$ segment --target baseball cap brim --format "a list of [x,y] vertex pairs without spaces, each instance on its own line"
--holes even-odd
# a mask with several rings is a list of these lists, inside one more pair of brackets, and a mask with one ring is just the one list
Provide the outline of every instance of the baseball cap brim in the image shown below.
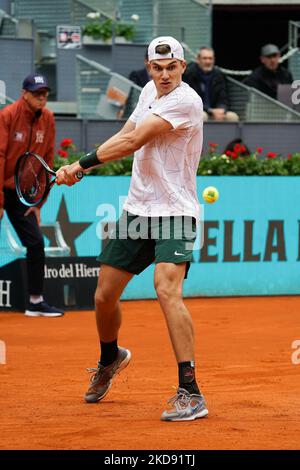
[[275,45],[269,44],[271,45],[267,45],[263,47],[262,46],[261,52],[261,56],[265,56],[266,57],[277,54],[280,54],[280,52],[279,48]]
[[27,86],[24,89],[28,91],[36,91],[42,89],[47,89],[49,92],[51,89],[49,87],[42,84],[38,85],[37,83],[37,85]]

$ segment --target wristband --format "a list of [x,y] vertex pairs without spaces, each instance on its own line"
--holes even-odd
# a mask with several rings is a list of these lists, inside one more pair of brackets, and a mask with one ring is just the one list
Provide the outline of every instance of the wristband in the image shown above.
[[97,157],[97,150],[93,150],[85,155],[79,159],[79,165],[84,169],[88,169],[94,166],[98,165],[102,163]]

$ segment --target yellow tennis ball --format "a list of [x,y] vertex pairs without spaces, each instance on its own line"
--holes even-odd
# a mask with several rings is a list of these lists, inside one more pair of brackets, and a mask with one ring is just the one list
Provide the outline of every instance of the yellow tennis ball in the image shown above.
[[209,203],[213,203],[217,201],[219,197],[219,193],[217,189],[215,187],[211,186],[206,188],[203,191],[202,196],[205,202]]

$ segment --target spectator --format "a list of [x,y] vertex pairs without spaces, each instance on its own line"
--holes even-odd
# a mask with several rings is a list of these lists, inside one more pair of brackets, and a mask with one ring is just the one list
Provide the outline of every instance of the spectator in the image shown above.
[[209,47],[201,47],[198,53],[196,62],[193,62],[188,65],[183,78],[198,94],[202,98],[204,111],[204,120],[212,119],[218,121],[238,121],[239,119],[238,115],[232,111],[228,111],[229,102],[227,92],[226,83],[226,79],[224,75],[215,65],[215,57],[214,50]]
[[63,311],[46,303],[43,297],[44,265],[45,263],[44,242],[39,225],[40,219],[40,207],[27,207],[21,203],[17,195],[14,182],[14,175],[15,167],[19,157],[28,150],[40,154],[51,168],[53,166],[55,139],[55,121],[52,113],[45,108],[49,91],[48,83],[44,76],[37,74],[32,74],[24,79],[22,95],[19,100],[0,111],[0,221],[5,211],[22,243],[27,249],[27,265],[29,297],[28,307],[25,314],[29,316],[40,316],[55,317],[63,315]]
[[262,47],[260,59],[262,64],[254,70],[250,76],[245,79],[244,83],[249,86],[257,89],[272,98],[277,99],[277,88],[279,84],[291,84],[293,80],[292,74],[287,69],[280,65],[280,58],[281,56],[279,48],[273,44],[268,44]]
[[144,59],[144,63],[145,65],[143,69],[136,70],[131,72],[128,78],[139,86],[143,88],[151,79],[151,78],[148,71],[148,52],[147,49],[145,55]]

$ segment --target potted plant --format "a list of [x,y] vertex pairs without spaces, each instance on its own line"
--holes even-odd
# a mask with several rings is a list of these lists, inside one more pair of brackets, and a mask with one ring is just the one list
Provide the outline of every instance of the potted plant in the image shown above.
[[132,42],[135,33],[134,28],[134,26],[130,24],[121,22],[117,22],[115,25],[115,42],[120,42],[118,43],[126,42]]
[[83,27],[83,43],[87,45],[96,44],[111,44],[113,36],[115,37],[115,42],[122,43],[131,42],[134,36],[134,26],[130,24],[117,21],[109,18],[104,20],[100,20],[100,13],[89,13],[88,17],[90,21]]

